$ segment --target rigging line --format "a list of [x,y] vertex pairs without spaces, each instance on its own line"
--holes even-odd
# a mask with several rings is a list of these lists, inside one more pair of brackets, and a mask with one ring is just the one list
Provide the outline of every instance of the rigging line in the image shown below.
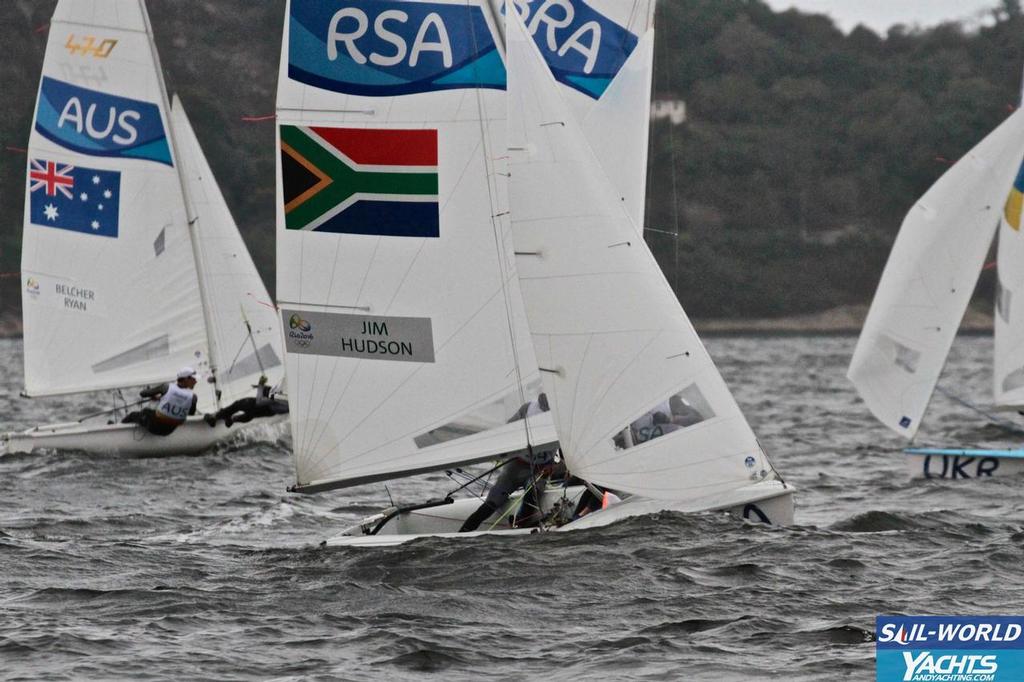
[[[301,242],[299,253],[298,300],[305,300],[304,290],[304,280],[300,273],[305,272],[305,254],[309,233],[300,236]],[[316,378],[320,376],[319,367],[322,356],[314,355],[312,386],[308,392],[307,406],[298,414],[310,414],[317,382]],[[295,449],[295,455],[297,461],[300,453],[306,452],[309,444],[310,436],[303,432],[301,440],[296,436]],[[292,381],[298,398],[301,394],[299,381]],[[297,362],[301,366],[302,358],[296,358]],[[277,292],[280,293],[280,287]]]
[[[239,357],[245,346],[247,339],[243,339],[238,349],[229,366],[229,370],[234,367]],[[262,363],[260,363],[261,369],[262,373]]]
[[[467,482],[452,490],[445,494],[445,498],[450,497],[454,494],[466,488],[470,485],[481,480],[489,476],[499,469],[511,462],[511,458],[502,461],[495,466],[477,476],[471,478]],[[470,475],[460,471],[458,472],[467,477]]]
[[[266,377],[266,371],[253,335],[252,327],[246,315],[244,307],[240,302],[240,308],[242,316],[247,332],[247,337],[251,344],[253,352],[260,370],[261,377]],[[228,371],[233,371],[237,357],[237,355],[231,365]]]
[[[362,299],[362,294],[383,238],[378,236],[375,241],[373,250],[363,275],[354,303],[358,305]],[[314,438],[312,429],[306,443],[311,447],[317,447],[328,427],[327,422],[321,422],[326,401],[320,401],[319,408],[314,423],[324,423],[319,433]],[[332,280],[326,292],[329,299],[333,288],[333,277],[337,270],[338,251],[342,240],[338,238],[332,272]],[[332,386],[339,362],[336,360],[332,363],[330,375],[327,382],[327,386]],[[345,387],[339,396],[338,401],[342,400],[356,370],[353,370]]]
[[[680,232],[678,178],[676,158],[676,149],[673,123],[669,120],[668,124],[672,193],[672,211],[675,236],[673,243],[673,281],[672,288],[674,297],[678,300],[679,284],[679,248]],[[656,74],[659,70],[659,63],[662,76],[662,92],[668,92],[669,78],[669,69],[665,68],[667,47],[666,41],[662,41],[661,56],[654,68]]]
[[[487,172],[486,183],[490,208],[492,232],[494,236],[495,247],[504,302],[515,376],[521,404],[527,403],[514,320],[514,314],[507,284],[508,277],[506,272],[508,265],[503,243],[504,235],[498,215],[500,211],[495,200],[495,189],[491,184],[497,182],[497,169],[492,166],[495,162],[494,150],[488,144],[491,132],[489,118],[485,120],[481,89],[477,88],[475,94],[485,168]],[[527,448],[531,449],[531,435],[529,421],[525,414],[522,420]],[[479,50],[478,37],[474,26],[470,22],[470,33],[475,52]],[[506,201],[511,206],[511,187],[506,187]],[[507,132],[507,95],[506,97],[506,128]],[[467,7],[471,6],[471,2],[467,0]],[[506,44],[506,62],[508,52]],[[488,11],[492,11],[488,5]]]
[[998,417],[988,412],[976,405],[960,397],[945,389],[940,385],[936,385],[936,390],[955,402],[985,417],[1001,428],[1008,430],[1015,433],[1024,433],[1024,429],[1009,421]]
[[[339,236],[335,241],[335,249],[330,270],[330,278],[325,293],[328,301],[334,288],[334,283],[338,270],[338,262],[343,239]],[[313,434],[315,427],[311,428],[303,440],[301,451],[305,452],[310,448],[316,446],[328,426],[325,424],[314,442]],[[314,365],[314,388],[316,384],[316,377],[320,376],[319,367],[322,356],[317,355]],[[329,387],[333,381],[338,362],[335,358],[331,368],[331,372],[326,385]],[[308,415],[312,413],[312,404],[314,391],[310,391],[306,409],[303,413]],[[323,409],[323,400],[317,415],[318,421]]]
[[573,407],[570,419],[570,424],[569,433],[573,434],[573,426],[576,422],[577,410],[581,403],[579,388],[590,347],[594,337],[593,335],[588,335],[586,345],[579,365],[579,369],[573,392]]

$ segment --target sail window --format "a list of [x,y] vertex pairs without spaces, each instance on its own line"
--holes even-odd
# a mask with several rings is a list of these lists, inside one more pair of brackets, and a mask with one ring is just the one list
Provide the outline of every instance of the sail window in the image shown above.
[[1011,392],[1024,386],[1024,368],[1019,368],[1009,373],[1003,380],[1001,384],[1002,391],[1005,393]]
[[155,256],[158,257],[165,251],[165,239],[166,241],[165,233],[166,231],[164,227],[160,232],[156,238],[153,243],[153,247]]
[[907,372],[912,373],[916,372],[921,353],[904,345],[894,341],[894,364]]
[[715,414],[710,405],[696,384],[692,384],[647,411],[616,435],[613,440],[617,449],[623,449],[635,446],[674,432],[679,431],[712,418]]
[[256,374],[281,365],[281,361],[271,344],[267,343],[260,347],[258,354],[252,353],[234,361],[225,372],[220,374],[220,379],[224,381],[232,381]]
[[95,364],[91,368],[93,372],[98,373],[106,372],[170,355],[170,349],[169,336],[165,334],[120,353]]
[[1009,323],[1012,298],[1012,292],[1005,287],[1001,280],[997,280],[996,295],[996,309],[997,313],[1004,323]]
[[517,389],[496,400],[476,408],[447,423],[414,437],[414,442],[418,448],[422,449],[497,428],[521,419],[526,415],[533,417],[539,412],[548,411],[544,408],[532,408],[538,403],[541,392],[541,385],[538,380],[526,387],[525,396],[534,396],[523,403],[522,393]]

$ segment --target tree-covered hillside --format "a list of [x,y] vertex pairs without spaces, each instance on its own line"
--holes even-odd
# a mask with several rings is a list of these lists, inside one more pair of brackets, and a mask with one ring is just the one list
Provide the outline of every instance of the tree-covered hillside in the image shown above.
[[[759,0],[662,0],[659,11],[655,85],[656,96],[686,100],[688,117],[682,126],[659,121],[652,129],[648,207],[649,242],[688,311],[697,318],[793,314],[869,300],[902,217],[914,201],[949,165],[1003,119],[1020,98],[1024,27],[1018,0],[993,0],[992,25],[969,32],[954,23],[925,31],[896,27],[883,37],[861,27],[844,36],[827,17],[772,11]],[[259,268],[273,288],[273,123],[241,120],[272,113],[284,0],[148,0],[169,88],[180,93]],[[0,24],[8,49],[0,73],[5,105],[0,111],[0,274],[18,271],[25,160],[24,153],[53,0],[4,0],[0,5]],[[0,278],[1,309],[19,306],[18,277]]]

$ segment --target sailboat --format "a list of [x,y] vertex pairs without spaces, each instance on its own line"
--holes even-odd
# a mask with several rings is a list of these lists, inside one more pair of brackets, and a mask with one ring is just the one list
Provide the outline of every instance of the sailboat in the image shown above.
[[[1020,228],[1024,170],[1020,140],[1024,138],[1024,111],[1017,110],[946,172],[915,204],[904,220],[883,273],[848,370],[848,376],[877,420],[910,441],[918,432],[995,234],[998,230],[998,286],[995,321],[994,398],[997,409],[1014,410],[1024,409],[1024,307],[1024,282],[1018,266],[1022,250]],[[1017,473],[1024,470],[1024,452],[1017,450],[951,448],[910,448],[905,451],[908,470],[915,477],[958,479]]]
[[[179,366],[193,366],[205,380],[196,387],[200,411],[212,411],[248,394],[261,373],[275,383],[283,379],[281,336],[277,315],[229,211],[179,100],[170,108],[148,17],[143,0],[60,0],[54,12],[29,145],[22,256],[24,334],[25,396],[38,397],[111,390],[123,409],[130,407],[121,389],[172,380]],[[26,452],[41,448],[156,455],[198,452],[238,432],[220,424],[212,428],[196,416],[167,437],[153,436],[137,425],[114,423],[116,410],[104,410],[92,419],[38,426],[25,431],[0,434],[0,452]]]
[[[653,32],[623,42],[627,29],[594,11],[600,3],[565,2],[582,24],[540,16],[532,39],[517,12],[505,16],[502,4],[481,0],[458,3],[290,0],[287,8],[278,91],[278,295],[283,323],[298,492],[317,492],[483,462],[560,443],[569,471],[587,481],[624,494],[628,498],[559,529],[596,525],[658,510],[726,510],[759,521],[792,522],[792,491],[769,463],[642,240],[643,185],[605,170],[616,152],[602,135],[610,121],[643,119],[643,132],[631,128],[625,139],[642,142],[644,149],[624,153],[632,167],[646,166],[647,114]],[[394,544],[425,535],[452,535],[481,500],[449,494],[437,500],[388,508],[325,542],[330,546]],[[534,39],[545,42],[550,27],[556,54],[589,37],[607,35],[610,41],[586,43],[594,50],[618,50],[618,62],[580,54],[576,63],[546,61]],[[695,423],[654,438],[645,421],[658,406],[675,402],[700,413]],[[574,507],[584,484],[545,489],[541,509],[554,515]],[[476,533],[530,533],[512,526],[515,498]],[[637,327],[638,310],[622,310],[621,301],[632,296],[654,298],[656,316]],[[600,224],[593,232],[572,231],[573,206],[589,206]],[[533,242],[529,225],[535,220],[576,241]],[[553,409],[516,421],[512,416],[545,393]],[[606,238],[624,241],[625,260],[607,270]],[[566,91],[582,84],[598,100],[570,109]],[[653,3],[640,3],[639,23],[651,21]],[[558,118],[533,119],[549,105],[558,109]],[[564,319],[567,329],[550,329],[547,317]],[[613,71],[588,80],[593,73],[611,63]],[[617,106],[598,99],[618,92]],[[584,344],[556,346],[571,336]],[[505,23],[510,33],[506,72]],[[673,360],[656,357],[668,349]]]

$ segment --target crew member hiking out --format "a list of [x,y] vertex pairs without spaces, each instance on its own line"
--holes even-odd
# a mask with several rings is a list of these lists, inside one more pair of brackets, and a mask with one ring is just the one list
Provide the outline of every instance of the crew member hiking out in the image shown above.
[[135,423],[145,427],[152,435],[165,436],[170,435],[177,427],[185,422],[187,417],[196,413],[197,397],[192,390],[196,384],[195,370],[190,367],[185,367],[178,371],[176,383],[149,387],[140,392],[141,397],[160,400],[156,408],[145,408],[132,412],[125,416],[121,423]]
[[226,426],[231,427],[235,422],[246,423],[255,418],[271,416],[288,413],[289,409],[287,401],[277,397],[267,384],[267,376],[261,376],[255,388],[256,396],[239,399],[214,414],[204,414],[204,419],[209,426],[214,427],[218,420],[223,420]]
[[[555,449],[516,455],[501,465],[501,472],[482,505],[466,519],[459,532],[468,532],[475,531],[481,523],[506,504],[511,494],[519,488],[524,488],[522,505],[514,523],[518,527],[536,526],[540,522],[542,514],[540,502],[542,489],[554,463]],[[525,404],[509,419],[509,423],[546,412],[549,408],[546,394],[541,393],[536,400]]]

